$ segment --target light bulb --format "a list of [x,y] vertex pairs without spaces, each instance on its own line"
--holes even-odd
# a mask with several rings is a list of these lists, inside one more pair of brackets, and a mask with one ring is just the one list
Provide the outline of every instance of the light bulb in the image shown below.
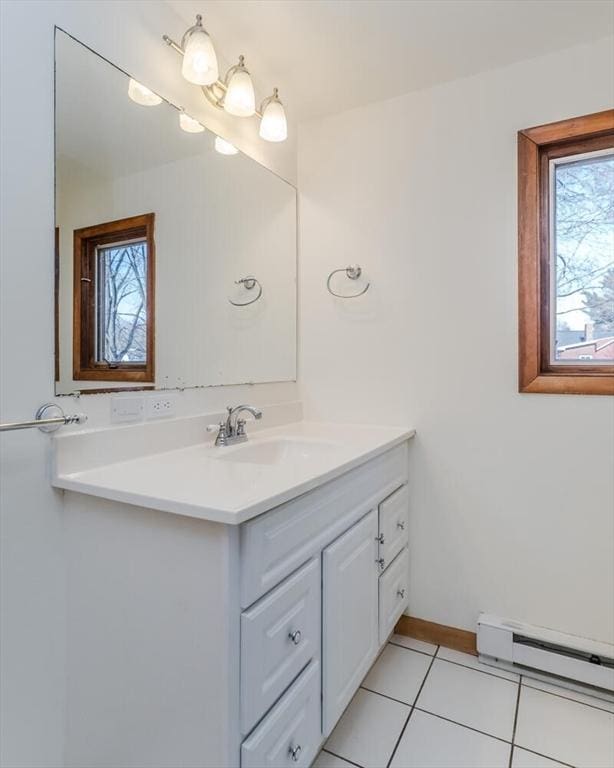
[[210,36],[202,26],[201,17],[197,16],[196,25],[186,34],[188,38],[184,40],[184,53],[182,67],[182,75],[187,81],[200,85],[210,85],[216,82],[218,78],[218,66],[216,54]]
[[153,106],[158,105],[162,102],[162,98],[134,79],[130,78],[129,82],[128,91],[129,98],[139,105],[148,106]]
[[287,122],[284,108],[278,97],[278,89],[275,87],[273,96],[265,101],[259,132],[260,137],[270,142],[281,142],[287,139]]
[[239,151],[234,145],[218,136],[216,136],[215,141],[215,150],[219,153],[223,155],[236,155]]
[[244,66],[244,57],[240,55],[239,64],[230,70],[231,74],[227,84],[227,88],[224,100],[224,108],[226,112],[233,115],[243,117],[249,117],[255,113],[255,96],[254,89],[251,77],[248,71]]
[[179,114],[179,119],[180,127],[185,131],[189,133],[199,133],[204,131],[206,129],[199,122],[182,111]]

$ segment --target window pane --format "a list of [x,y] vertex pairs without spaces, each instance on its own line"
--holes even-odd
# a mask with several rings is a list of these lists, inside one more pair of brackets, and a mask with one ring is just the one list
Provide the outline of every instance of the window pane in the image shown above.
[[592,363],[597,365],[614,362],[614,154],[607,152],[553,161],[554,224],[553,229],[553,264],[556,316],[553,320],[555,362]]
[[101,247],[97,251],[98,280],[97,333],[97,361],[110,363],[127,362],[146,363],[146,339],[147,276],[147,241],[138,241]]

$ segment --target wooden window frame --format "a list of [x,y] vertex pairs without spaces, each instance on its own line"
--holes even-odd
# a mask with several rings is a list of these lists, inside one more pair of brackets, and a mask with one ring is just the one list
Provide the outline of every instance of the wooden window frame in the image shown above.
[[[155,213],[150,213],[74,230],[73,330],[73,379],[78,380],[107,381],[154,383],[155,378],[155,253],[154,230]],[[146,363],[117,363],[116,368],[95,360],[96,341],[95,336],[96,290],[96,246],[137,238],[145,239],[147,243]]]
[[550,158],[578,154],[614,145],[614,109],[523,130],[518,133],[518,224],[519,354],[519,392],[529,393],[614,395],[614,365],[557,365],[550,360],[550,319],[551,315],[550,266],[550,193],[549,162]]

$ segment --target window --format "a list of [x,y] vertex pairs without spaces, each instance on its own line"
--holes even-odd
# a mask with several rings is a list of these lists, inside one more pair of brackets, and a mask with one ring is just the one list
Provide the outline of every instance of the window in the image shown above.
[[614,110],[520,131],[518,138],[519,168],[519,387],[522,392],[592,394],[614,394]]
[[154,382],[154,213],[80,229],[74,232],[74,302],[73,375],[75,380],[92,380]]

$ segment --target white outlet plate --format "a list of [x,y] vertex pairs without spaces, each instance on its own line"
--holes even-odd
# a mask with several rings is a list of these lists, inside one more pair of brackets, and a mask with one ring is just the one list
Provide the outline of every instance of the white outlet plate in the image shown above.
[[175,416],[176,408],[176,395],[169,393],[157,393],[146,397],[146,406],[145,413],[148,420],[154,419],[167,418]]
[[111,399],[111,423],[122,423],[142,421],[145,409],[143,396],[114,395]]

